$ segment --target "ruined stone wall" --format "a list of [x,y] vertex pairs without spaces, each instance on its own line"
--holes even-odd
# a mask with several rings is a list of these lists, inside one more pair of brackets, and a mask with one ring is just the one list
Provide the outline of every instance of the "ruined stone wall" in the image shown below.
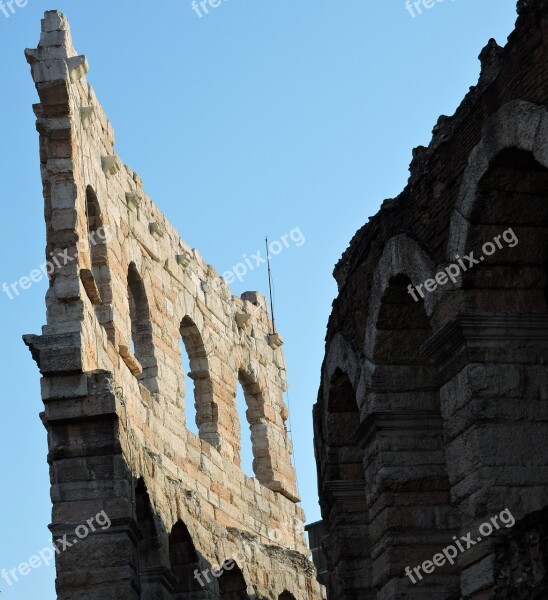
[[[548,367],[548,1],[520,0],[516,28],[503,49],[491,40],[480,56],[482,74],[453,117],[440,117],[429,146],[415,149],[408,186],[397,199],[386,200],[379,211],[357,233],[334,271],[340,289],[328,326],[321,385],[314,411],[316,455],[324,534],[322,544],[329,571],[329,598],[333,600],[452,599],[486,599],[543,597],[547,579],[537,546],[518,549],[527,518],[548,507]],[[454,566],[447,561],[413,583],[404,569],[421,565],[457,539],[472,531],[507,508],[517,521],[515,528],[502,527],[457,557]],[[520,580],[516,557],[520,557],[527,581]],[[461,272],[452,280],[448,274],[455,264]]]
[[[47,296],[47,322],[41,334],[24,336],[42,374],[43,421],[47,429],[53,505],[52,531],[55,537],[74,534],[75,527],[104,509],[113,524],[57,557],[57,591],[59,600],[94,599],[250,598],[311,600],[321,597],[304,537],[304,513],[298,505],[292,450],[286,427],[286,368],[279,335],[273,335],[264,297],[252,291],[235,298],[224,281],[196,250],[188,247],[144,191],[142,181],[114,152],[114,132],[86,78],[88,61],[74,50],[66,17],[55,11],[45,13],[38,49],[25,51],[41,102],[34,107],[39,134],[47,232],[46,258],[53,262]],[[246,477],[240,467],[240,426],[235,400],[238,382],[244,388],[253,449],[255,478]],[[190,361],[199,437],[186,430],[184,403],[192,400],[192,390],[186,390],[181,360],[181,337]],[[193,573],[214,568],[233,556],[238,564],[212,575],[202,588]]]

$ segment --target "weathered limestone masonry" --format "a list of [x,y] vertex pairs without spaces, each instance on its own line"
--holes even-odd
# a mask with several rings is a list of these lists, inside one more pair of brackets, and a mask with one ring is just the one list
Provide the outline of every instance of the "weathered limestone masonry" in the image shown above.
[[[340,290],[329,321],[319,397],[314,409],[316,454],[323,521],[311,527],[320,535],[327,562],[328,596],[331,600],[548,599],[548,314],[548,1],[520,0],[516,28],[503,49],[492,39],[480,55],[482,67],[478,85],[472,88],[453,117],[440,117],[430,147],[415,149],[408,186],[398,198],[385,201],[377,215],[358,231],[334,272]],[[506,509],[517,519],[514,528],[502,527],[460,555],[454,567],[448,562],[415,576],[416,584],[405,573],[454,543],[453,536],[477,535],[477,527]],[[452,283],[444,269],[460,259],[467,270]],[[476,264],[463,257],[473,251]]]
[[[96,533],[57,557],[57,593],[60,600],[270,599],[320,600],[321,595],[304,537],[304,514],[299,506],[285,419],[286,369],[279,336],[273,335],[263,296],[252,291],[234,298],[225,283],[194,249],[189,248],[146,195],[140,178],[115,155],[113,130],[86,79],[88,62],[74,50],[66,17],[55,11],[45,13],[39,47],[26,53],[41,102],[36,107],[47,229],[47,254],[68,257],[51,275],[47,299],[47,322],[40,336],[24,336],[42,373],[43,421],[48,433],[54,537],[74,538],[75,528],[104,509],[113,527]],[[247,399],[256,479],[247,478],[240,468],[240,428],[235,400],[239,380]],[[184,385],[180,344],[181,337],[189,357],[200,437],[185,428]],[[233,557],[222,573],[210,570]],[[203,571],[204,588],[193,574]]]

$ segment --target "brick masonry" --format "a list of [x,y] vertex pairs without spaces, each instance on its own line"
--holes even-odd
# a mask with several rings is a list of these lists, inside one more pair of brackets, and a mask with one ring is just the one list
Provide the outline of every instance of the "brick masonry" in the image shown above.
[[[67,19],[57,11],[45,13],[38,48],[25,51],[41,102],[34,106],[39,134],[47,235],[46,257],[69,256],[52,271],[47,296],[47,323],[40,334],[23,337],[42,373],[43,420],[48,436],[53,512],[51,531],[55,537],[73,533],[76,527],[103,509],[112,521],[112,528],[98,532],[57,557],[57,593],[60,600],[128,599],[222,599],[314,600],[323,597],[304,537],[304,515],[298,503],[291,445],[286,428],[287,410],[283,397],[286,386],[286,367],[279,335],[273,335],[264,297],[252,291],[235,298],[212,266],[184,242],[144,191],[142,181],[115,153],[114,131],[87,80],[88,61],[74,50]],[[235,399],[238,382],[244,389],[253,448],[255,478],[246,477],[240,467],[240,426]],[[192,400],[192,390],[186,390],[181,361],[181,338],[190,361],[199,437],[186,430],[184,403]],[[220,566],[225,559],[238,556],[237,565],[214,574],[203,588],[192,574]]]

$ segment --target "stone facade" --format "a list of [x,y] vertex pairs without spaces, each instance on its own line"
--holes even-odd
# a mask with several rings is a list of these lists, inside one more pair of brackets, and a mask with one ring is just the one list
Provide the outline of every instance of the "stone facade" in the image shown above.
[[[41,102],[34,106],[40,138],[40,157],[44,191],[50,283],[47,295],[47,322],[41,334],[23,337],[42,373],[43,421],[48,433],[53,518],[50,528],[55,538],[73,537],[76,528],[104,510],[112,525],[96,532],[56,557],[58,600],[155,600],[210,599],[319,600],[322,594],[304,537],[304,514],[298,503],[291,445],[286,428],[286,370],[280,336],[273,333],[264,297],[253,291],[234,298],[225,282],[195,249],[189,248],[143,190],[142,180],[115,154],[113,130],[86,78],[88,61],[74,50],[67,19],[56,11],[46,12],[38,49],[25,51]],[[240,425],[235,400],[238,383],[244,388],[253,449],[255,478],[246,477],[240,467]],[[190,362],[199,438],[187,430],[185,420],[185,380],[181,362],[181,338]],[[195,574],[203,571],[202,586]]]
[[[429,146],[415,149],[408,186],[398,198],[385,201],[377,214],[359,230],[334,271],[339,291],[328,326],[320,392],[314,410],[316,456],[323,523],[322,547],[327,563],[329,600],[548,599],[546,521],[548,494],[548,1],[520,0],[516,28],[503,49],[492,39],[480,55],[482,74],[453,117],[440,117]],[[447,559],[431,568],[432,557],[507,509],[517,524],[500,527],[458,555],[453,565]],[[426,564],[423,572],[412,581],[404,569]]]

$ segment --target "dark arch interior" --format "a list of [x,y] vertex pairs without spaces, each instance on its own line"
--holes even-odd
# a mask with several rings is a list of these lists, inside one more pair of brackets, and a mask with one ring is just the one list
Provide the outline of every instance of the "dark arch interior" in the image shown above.
[[96,193],[90,185],[86,189],[86,214],[88,225],[88,231],[95,231],[103,225],[101,210]]
[[328,411],[326,425],[327,430],[326,437],[330,455],[328,476],[330,480],[360,480],[364,479],[362,459],[362,453],[355,440],[355,436],[360,424],[360,416],[355,393],[347,374],[337,368],[330,381],[327,404]]
[[432,332],[424,306],[424,302],[420,297],[417,303],[408,292],[408,287],[412,282],[407,276],[399,275],[391,279],[388,287],[383,296],[376,326],[377,331],[376,338],[374,362],[378,364],[407,365],[421,364],[425,361],[420,352],[420,346],[431,336]]
[[[361,432],[364,445],[366,494],[371,521],[369,526],[373,575],[378,590],[388,598],[390,587],[401,574],[394,572],[386,555],[387,539],[393,547],[394,556],[426,555],[441,534],[451,536],[454,524],[451,519],[450,488],[446,467],[444,433],[440,407],[439,376],[436,368],[430,364],[421,349],[433,333],[423,300],[419,296],[417,302],[407,290],[412,281],[406,275],[400,274],[391,278],[382,297],[376,324],[375,343],[369,366],[370,374],[365,405],[366,412]],[[394,529],[400,528],[397,539],[391,539]],[[406,522],[405,531],[401,527],[401,522]],[[428,519],[421,521],[422,515],[428,515]]]
[[220,593],[219,600],[250,600],[247,591],[247,586],[242,572],[238,565],[234,563],[234,567],[230,570],[224,569],[219,581],[219,591]]
[[[502,312],[523,313],[527,312],[538,313],[545,312],[548,307],[548,170],[536,161],[532,153],[513,148],[505,150],[498,155],[478,185],[474,206],[470,219],[471,227],[466,252],[473,251],[476,259],[483,257],[482,263],[469,268],[463,276],[463,288],[467,290],[482,290],[470,295],[470,307],[488,310],[496,309]],[[490,256],[484,253],[483,245],[491,242]]]
[[137,521],[142,537],[139,543],[139,562],[141,570],[160,564],[161,560],[161,546],[155,523],[154,514],[148,492],[145,484],[143,480],[139,478],[135,490],[135,508]]
[[173,527],[169,537],[169,555],[171,571],[176,579],[176,593],[173,600],[185,600],[190,597],[184,594],[189,592],[198,591],[202,589],[194,574],[197,569],[200,573],[199,564],[199,558],[190,534],[186,526],[182,521],[178,521]]
[[109,284],[109,276],[107,266],[107,256],[105,240],[105,233],[103,229],[103,220],[100,205],[96,194],[90,185],[86,189],[85,211],[87,223],[87,242],[89,250],[89,258],[92,277],[94,281],[90,281],[87,270],[81,272],[82,281],[92,304],[97,305],[104,303],[108,303],[112,301],[112,297]]
[[532,153],[515,148],[504,150],[495,158],[487,172],[481,179],[478,187],[475,205],[471,217],[471,222],[484,224],[548,226],[548,170],[535,159]]

